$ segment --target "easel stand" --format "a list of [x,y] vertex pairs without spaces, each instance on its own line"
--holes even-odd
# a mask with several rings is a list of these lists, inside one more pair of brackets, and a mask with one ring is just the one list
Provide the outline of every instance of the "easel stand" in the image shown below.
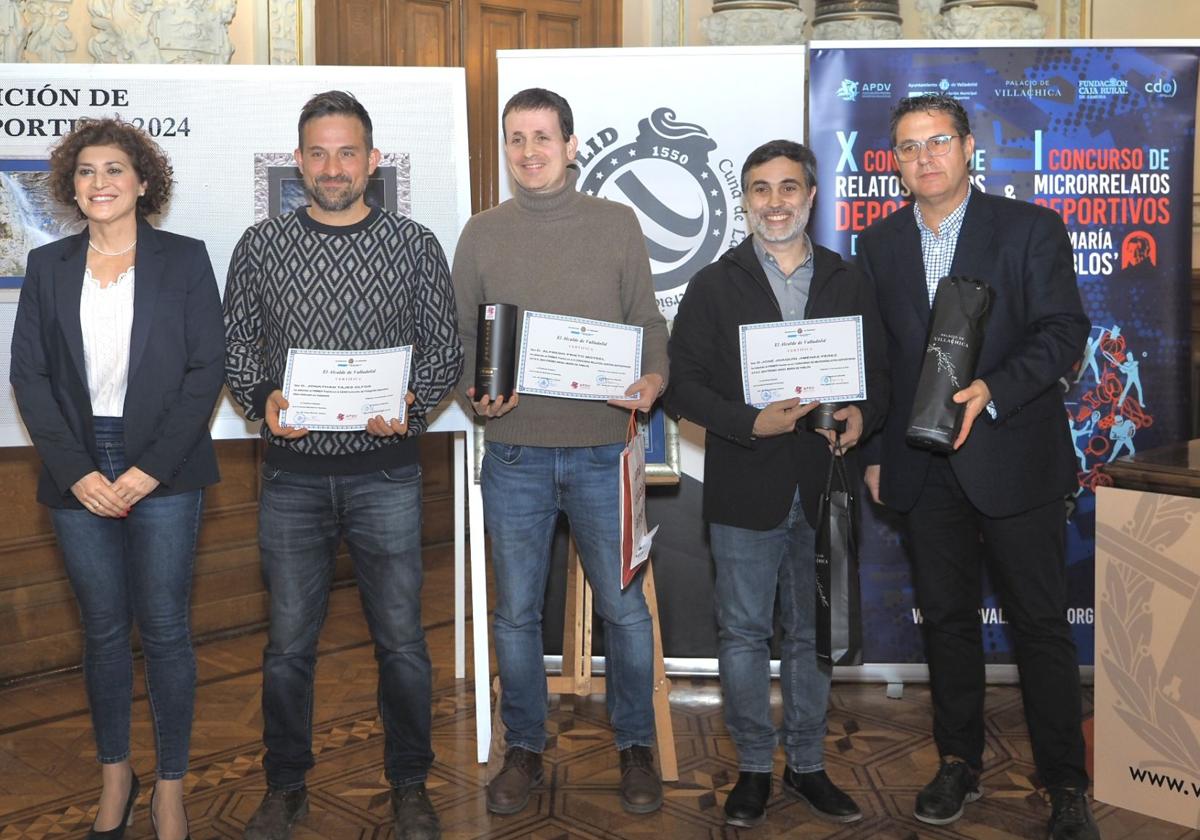
[[[570,543],[563,628],[562,676],[547,676],[547,689],[550,694],[572,694],[582,697],[605,693],[605,678],[591,675],[593,595],[586,578],[573,538]],[[673,782],[678,780],[678,768],[669,703],[670,682],[665,673],[657,600],[652,565],[648,559],[642,577],[643,592],[652,622],[654,675],[653,702],[660,774],[664,781]],[[489,758],[489,779],[499,772],[504,752],[503,737],[504,729],[500,716],[500,682],[498,676],[493,682],[496,701],[493,723],[492,749]]]

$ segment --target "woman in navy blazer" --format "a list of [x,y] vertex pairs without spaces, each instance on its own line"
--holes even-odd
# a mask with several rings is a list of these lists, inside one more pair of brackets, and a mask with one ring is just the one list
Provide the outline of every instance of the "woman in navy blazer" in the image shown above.
[[80,612],[85,636],[84,669],[103,782],[100,804],[89,838],[120,838],[131,820],[140,785],[129,761],[132,687],[131,629],[135,618],[141,635],[159,763],[150,811],[156,837],[175,840],[188,836],[181,786],[187,765],[196,675],[188,606],[203,487],[219,480],[208,424],[222,383],[224,338],[220,296],[203,242],[154,229],[144,218],[162,209],[170,196],[173,172],[162,150],[140,130],[118,120],[81,120],[51,153],[51,189],[58,202],[75,207],[88,224],[82,232],[30,252],[13,334],[10,378],[23,421],[43,463],[37,499],[48,506]]

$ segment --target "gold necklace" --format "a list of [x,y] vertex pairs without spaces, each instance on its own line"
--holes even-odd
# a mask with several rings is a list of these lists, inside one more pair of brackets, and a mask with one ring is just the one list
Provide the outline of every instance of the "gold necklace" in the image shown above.
[[123,249],[113,252],[108,252],[101,249],[92,242],[89,238],[89,247],[102,255],[111,257],[118,256],[125,254],[132,250],[136,244],[136,237],[131,244]]

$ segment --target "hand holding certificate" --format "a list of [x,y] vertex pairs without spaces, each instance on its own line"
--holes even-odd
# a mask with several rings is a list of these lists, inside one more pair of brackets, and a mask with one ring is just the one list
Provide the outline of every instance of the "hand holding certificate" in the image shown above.
[[828,403],[858,401],[866,398],[862,320],[860,315],[843,317],[740,325],[740,349],[744,398],[747,404],[761,408],[772,402],[798,397],[802,403],[817,401]]
[[289,406],[279,413],[279,422],[285,426],[302,427],[312,431],[359,431],[365,429],[370,419],[380,416],[386,421],[394,419],[403,424],[407,422],[407,394],[410,374],[412,346],[356,351],[289,348],[283,388]]
[[596,400],[631,399],[624,393],[641,375],[642,327],[531,311],[525,311],[518,357],[517,392],[546,396]]

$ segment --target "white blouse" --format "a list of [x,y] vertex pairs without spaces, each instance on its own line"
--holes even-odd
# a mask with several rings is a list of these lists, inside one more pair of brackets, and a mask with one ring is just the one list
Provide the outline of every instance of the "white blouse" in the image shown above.
[[134,267],[130,266],[113,282],[103,289],[88,269],[85,269],[80,306],[80,315],[86,376],[94,416],[122,417],[128,380],[129,354],[134,307]]

